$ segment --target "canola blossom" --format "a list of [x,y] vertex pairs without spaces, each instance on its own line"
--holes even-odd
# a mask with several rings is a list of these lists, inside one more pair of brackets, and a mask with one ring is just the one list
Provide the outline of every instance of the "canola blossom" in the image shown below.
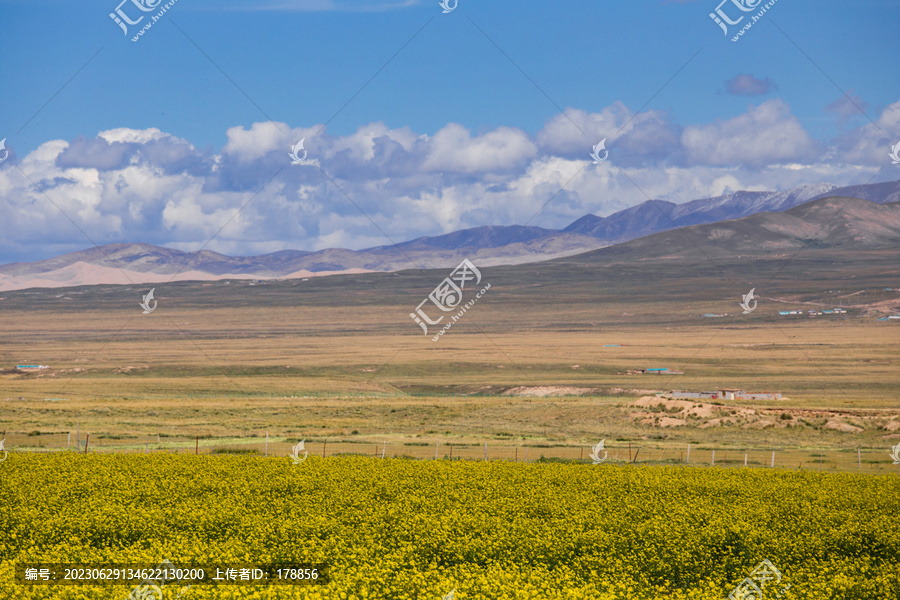
[[[467,599],[724,600],[763,559],[778,567],[785,599],[896,600],[900,595],[900,477],[763,470],[633,465],[389,460],[360,457],[309,458],[298,465],[291,458],[173,455],[11,454],[0,470],[0,599],[125,600],[132,588],[120,585],[18,585],[14,580],[15,565],[36,563],[149,564],[304,563],[328,565],[327,583],[296,585],[194,585],[187,589],[167,585],[156,591],[166,599],[222,599],[421,600],[442,598]],[[777,590],[766,588],[766,598],[775,598]]]

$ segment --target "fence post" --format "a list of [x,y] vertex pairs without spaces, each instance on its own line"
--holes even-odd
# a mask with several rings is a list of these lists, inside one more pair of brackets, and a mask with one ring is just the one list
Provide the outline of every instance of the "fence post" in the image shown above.
[[515,450],[515,462],[518,462],[517,458],[518,454],[518,448],[516,445]]
[[199,435],[196,436],[195,447],[195,455],[198,455],[199,451]]
[[386,442],[385,440],[383,443],[382,456],[381,458],[383,459],[385,458]]
[[324,442],[323,440],[323,453],[322,457],[325,458],[326,454],[327,442],[327,438]]
[[689,463],[690,459],[690,451],[691,447],[689,443],[687,449],[686,463]]
[[712,453],[711,465],[715,466],[715,448],[714,450],[713,448]]
[[524,461],[522,461],[527,463],[528,453],[528,448],[526,445],[525,450],[525,454]]
[[771,461],[771,468],[774,468],[775,456],[775,451],[772,452]]
[[86,440],[84,452],[86,455],[88,451],[88,447],[90,434],[89,431],[86,435]]
[[267,457],[268,451],[269,433],[267,429],[266,433],[265,450],[265,457]]
[[67,436],[67,450],[70,446],[70,443],[71,433],[70,431]]
[[484,445],[484,461],[487,462],[487,444],[485,440]]
[[76,423],[76,451],[80,449],[80,436],[79,438],[80,423]]
[[450,461],[452,461],[452,450],[453,448],[452,444],[449,446],[450,450],[449,457]]
[[631,445],[629,441],[629,448],[628,446],[629,456],[629,462],[632,462],[631,453]]
[[434,459],[437,460],[438,456],[438,450],[439,442],[436,442],[435,449],[435,454]]
[[745,457],[744,466],[745,467],[747,466],[748,454],[749,453],[745,453]]
[[861,458],[860,449],[858,446],[857,450],[858,458],[858,467],[860,471],[861,469]]

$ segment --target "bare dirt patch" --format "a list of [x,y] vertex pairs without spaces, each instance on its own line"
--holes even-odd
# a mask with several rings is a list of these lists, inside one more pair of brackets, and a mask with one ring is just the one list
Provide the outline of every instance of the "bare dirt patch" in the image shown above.
[[719,407],[715,405],[702,403],[689,400],[679,400],[671,399],[655,396],[645,396],[633,403],[633,406],[658,410],[662,407],[667,412],[678,414],[684,416],[692,416],[700,418],[710,418]]
[[823,426],[828,429],[839,431],[847,433],[856,433],[860,432],[864,430],[862,427],[858,427],[841,421],[835,420],[830,420]]
[[900,431],[900,423],[895,415],[876,414],[863,411],[835,411],[773,408],[755,408],[708,403],[692,400],[674,399],[659,395],[642,397],[629,405],[635,409],[629,416],[643,425],[658,427],[669,427],[685,425],[688,421],[702,429],[726,426],[736,426],[746,429],[757,429],[799,427],[812,427],[853,434],[873,428],[878,428],[888,432]]
[[518,386],[505,391],[500,396],[542,397],[557,396],[583,396],[596,395],[601,391],[594,388],[585,388],[566,386],[540,386],[534,387],[522,386]]

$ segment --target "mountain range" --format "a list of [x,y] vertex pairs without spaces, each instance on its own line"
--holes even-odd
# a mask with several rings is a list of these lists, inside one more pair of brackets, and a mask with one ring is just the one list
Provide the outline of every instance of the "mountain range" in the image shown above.
[[813,254],[839,264],[840,252],[847,252],[847,264],[861,256],[896,256],[900,248],[900,201],[884,204],[848,197],[830,196],[811,201],[782,212],[762,212],[738,219],[731,219],[658,233],[555,262],[622,264],[637,266],[643,263],[663,264],[667,262],[688,268],[693,264],[711,264],[741,258],[744,264],[763,258],[789,261],[800,253]]
[[[187,252],[141,243],[108,244],[36,262],[13,263],[0,266],[0,291],[41,287],[64,287],[99,284],[139,284],[186,280],[297,278],[343,273],[453,267],[466,257],[481,266],[510,265],[564,258],[668,232],[672,243],[686,238],[672,229],[752,218],[754,234],[735,237],[720,230],[717,239],[748,245],[747,251],[763,246],[796,247],[804,243],[803,211],[790,210],[801,205],[819,206],[815,201],[825,198],[855,198],[866,202],[861,205],[854,204],[850,216],[866,212],[859,207],[900,202],[900,181],[840,188],[830,184],[806,185],[782,192],[756,192],[744,191],[678,204],[654,199],[603,218],[588,214],[561,230],[529,226],[484,226],[362,250],[328,249],[315,252],[288,250],[252,257],[232,257],[210,251]],[[635,253],[645,257],[649,247],[633,243],[600,252],[610,256]],[[878,218],[858,231],[870,236],[886,235],[877,226]],[[838,219],[845,227],[844,236],[855,227]],[[668,242],[659,247],[673,250]],[[790,215],[773,216],[788,210]]]

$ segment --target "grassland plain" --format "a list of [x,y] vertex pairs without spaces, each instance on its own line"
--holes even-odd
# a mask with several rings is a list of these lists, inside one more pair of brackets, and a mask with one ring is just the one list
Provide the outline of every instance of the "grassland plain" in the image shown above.
[[[851,263],[851,274],[825,261],[803,262],[802,256],[793,264],[806,278],[799,284],[794,271],[759,288],[760,305],[751,315],[742,315],[737,305],[743,292],[729,280],[697,276],[697,268],[606,266],[568,262],[483,269],[493,289],[436,344],[411,321],[409,312],[446,272],[379,274],[280,282],[182,283],[157,286],[158,310],[144,316],[136,305],[145,289],[125,285],[7,292],[0,302],[0,360],[5,365],[35,363],[52,365],[47,373],[0,373],[0,424],[14,445],[60,447],[59,439],[28,434],[64,434],[77,428],[92,432],[95,442],[144,438],[159,433],[186,441],[196,436],[257,438],[266,433],[288,439],[358,436],[365,440],[467,442],[506,437],[534,443],[592,444],[603,438],[627,440],[652,439],[681,446],[691,441],[723,448],[786,446],[841,449],[885,449],[898,439],[900,368],[896,322],[875,322],[875,308],[900,301],[900,293],[883,291],[895,277],[895,263]],[[631,405],[636,398],[655,391],[715,389],[721,387],[782,391],[787,400],[728,403],[722,410],[778,411],[791,417],[760,427],[720,419],[689,419],[683,427],[663,427],[658,418],[645,422]],[[778,309],[844,304],[850,313],[825,319],[785,319]],[[502,395],[522,386],[572,388],[585,397],[530,397]],[[677,376],[625,375],[628,369],[660,366],[685,371]],[[779,264],[753,264],[753,270],[735,276],[758,276]],[[703,313],[729,314],[721,319],[702,318]]]
[[[884,428],[897,420],[900,364],[895,324],[861,318],[788,322],[764,315],[757,322],[703,320],[698,314],[722,308],[671,303],[623,303],[610,297],[594,309],[584,294],[562,299],[565,317],[533,303],[528,293],[498,285],[450,334],[433,344],[408,317],[410,303],[398,304],[377,293],[355,307],[322,305],[315,290],[298,291],[293,282],[275,282],[234,292],[237,286],[209,285],[204,292],[220,306],[205,306],[189,283],[157,290],[161,308],[147,316],[132,304],[137,291],[85,288],[72,292],[54,290],[54,299],[40,299],[47,291],[3,300],[0,358],[7,366],[32,362],[52,365],[48,373],[0,373],[0,427],[13,435],[91,430],[95,440],[162,433],[172,436],[258,436],[268,430],[275,437],[345,436],[354,430],[379,442],[386,436],[422,437],[439,433],[450,441],[509,435],[526,441],[588,443],[604,437],[630,439],[653,437],[683,444],[692,441],[743,447],[779,443],[836,448],[885,448],[896,443],[898,431]],[[637,421],[629,404],[640,395],[677,388],[699,390],[721,387],[783,391],[786,401],[731,402],[729,408],[783,409],[797,418],[776,423],[768,430],[694,420],[681,427],[666,428]],[[500,395],[518,387],[562,386],[585,389],[585,398],[508,397]],[[802,415],[799,410],[840,411],[850,430],[828,430],[823,415]],[[627,369],[662,366],[685,371],[679,376],[637,376],[624,374]],[[652,322],[655,312],[671,310],[687,322],[671,326]],[[48,440],[32,436],[25,446]],[[296,306],[285,306],[293,290]],[[89,297],[72,308],[80,294]]]
[[[309,458],[298,466],[283,458],[221,456],[32,454],[13,453],[0,467],[0,599],[117,600],[129,594],[129,586],[14,586],[14,566],[44,562],[159,564],[165,558],[178,566],[292,561],[328,564],[330,582],[320,586],[191,586],[181,598],[302,599],[439,599],[455,588],[457,598],[520,598],[722,600],[765,558],[780,570],[784,578],[766,588],[766,598],[789,585],[788,598],[800,600],[894,600],[900,596],[900,481],[898,477],[614,465],[522,464],[499,462],[379,460],[359,457]],[[169,585],[166,598],[181,590]]]

